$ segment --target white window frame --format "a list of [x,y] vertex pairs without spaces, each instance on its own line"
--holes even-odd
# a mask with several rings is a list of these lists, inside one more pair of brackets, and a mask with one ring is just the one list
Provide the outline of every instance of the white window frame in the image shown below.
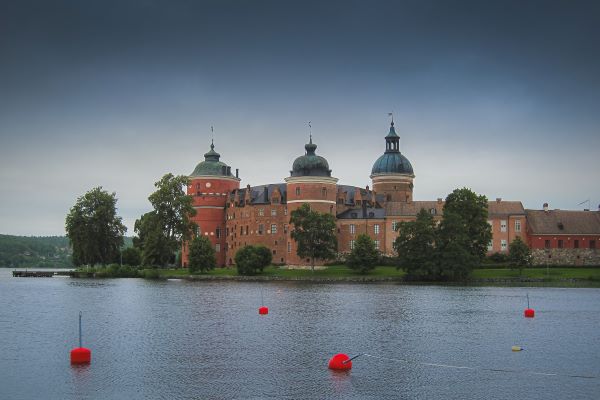
[[355,240],[350,240],[350,250],[353,250],[355,246]]
[[501,239],[501,251],[507,251],[508,249],[507,240],[505,239]]
[[276,234],[277,232],[277,224],[271,224],[271,234]]
[[515,228],[515,232],[521,232],[521,221],[522,220],[518,219],[514,221],[515,225],[514,223]]
[[375,235],[379,235],[380,231],[380,226],[379,224],[375,224],[374,227],[374,233]]
[[500,232],[506,232],[507,230],[507,221],[505,220],[501,220],[500,223]]
[[350,224],[349,227],[350,234],[355,234],[356,230],[356,228],[355,224]]

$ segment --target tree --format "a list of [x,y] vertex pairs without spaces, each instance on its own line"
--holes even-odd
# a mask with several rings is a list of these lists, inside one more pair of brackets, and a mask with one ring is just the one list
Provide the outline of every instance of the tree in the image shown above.
[[127,229],[122,223],[122,218],[116,215],[116,193],[109,194],[100,187],[96,187],[77,199],[76,203],[70,210],[66,217],[65,228],[73,250],[73,262],[74,266],[101,264],[106,265],[119,257],[119,250],[123,243],[123,236]]
[[473,240],[469,235],[468,225],[463,217],[452,211],[446,211],[438,228],[436,246],[439,280],[462,280],[468,277],[472,270],[478,265],[480,261],[477,255],[473,254],[472,244]]
[[402,268],[407,274],[407,279],[416,280],[437,280],[441,279],[441,272],[439,267],[437,251],[435,247],[437,234],[435,223],[431,214],[424,209],[421,209],[415,221],[407,222],[401,222],[398,229],[399,234],[394,243],[394,247],[398,254],[398,268]]
[[379,260],[379,253],[375,246],[374,242],[367,234],[360,234],[355,241],[354,247],[347,258],[346,262],[350,268],[363,274],[374,269]]
[[122,250],[121,257],[123,265],[136,266],[140,266],[142,259],[142,254],[139,248],[133,247],[129,247]]
[[174,261],[176,252],[181,246],[182,242],[190,239],[196,225],[191,219],[196,213],[192,203],[192,197],[186,194],[184,189],[189,183],[189,179],[184,175],[176,176],[170,173],[163,176],[159,181],[155,183],[156,191],[150,195],[148,199],[154,208],[152,212],[144,214],[136,223],[136,231],[139,235],[136,243],[143,251],[143,261],[145,265],[158,265],[163,266]]
[[140,249],[142,253],[142,265],[147,266],[163,266],[168,264],[173,258],[173,252],[163,231],[163,224],[154,210],[143,215],[139,219],[135,221],[134,229],[137,235],[133,240],[134,246]]
[[491,228],[487,222],[488,214],[488,203],[487,198],[483,195],[478,195],[466,187],[461,189],[455,189],[452,193],[447,196],[443,210],[443,218],[452,213],[463,221],[461,222],[455,221],[465,229],[468,240],[464,243],[467,247],[468,253],[477,258],[477,262],[483,261],[487,252],[487,248],[488,244],[492,238]]
[[297,243],[297,253],[300,258],[310,258],[311,266],[311,271],[314,271],[315,259],[331,259],[335,257],[337,249],[337,240],[335,232],[336,225],[333,215],[329,214],[321,213],[311,210],[308,204],[304,203],[301,207],[291,212],[291,217],[290,222],[295,226],[291,232],[291,236]]
[[259,272],[263,271],[264,267],[268,266],[271,262],[271,253],[269,249],[263,246],[257,246],[247,245],[238,250],[235,256],[235,261],[238,272],[241,275],[254,275]]
[[516,237],[509,245],[509,253],[508,257],[511,268],[519,268],[519,275],[521,275],[523,267],[531,265],[532,260],[531,251],[527,245],[520,237]]
[[192,240],[189,247],[189,256],[188,265],[190,273],[202,272],[206,272],[215,268],[216,262],[215,251],[210,241],[207,237],[199,235]]

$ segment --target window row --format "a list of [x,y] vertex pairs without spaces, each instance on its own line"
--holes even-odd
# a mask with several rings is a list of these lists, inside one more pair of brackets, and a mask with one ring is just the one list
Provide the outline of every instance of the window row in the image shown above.
[[[563,239],[557,239],[555,248],[561,249],[564,248],[571,248]],[[573,244],[572,248],[585,248],[585,242],[580,243],[578,239],[573,240]],[[592,249],[596,249],[596,240],[592,239],[588,241],[587,248]],[[552,240],[546,239],[544,242],[544,248],[549,249],[553,248]]]

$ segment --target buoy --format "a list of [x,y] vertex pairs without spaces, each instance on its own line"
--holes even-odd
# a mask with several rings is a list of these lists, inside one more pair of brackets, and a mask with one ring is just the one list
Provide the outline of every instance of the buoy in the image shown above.
[[79,317],[79,347],[72,349],[70,353],[70,358],[71,364],[87,364],[91,363],[91,350],[87,348],[82,347],[82,326],[81,322],[82,314],[80,310]]
[[528,292],[527,295],[527,307],[524,311],[524,316],[527,318],[534,318],[535,312],[534,310],[530,308]]
[[522,351],[524,349],[520,346],[515,346],[517,345],[513,346],[512,346],[511,350],[514,352]]
[[261,306],[258,310],[260,315],[267,315],[269,311],[268,307],[264,306]]
[[328,368],[334,370],[350,370],[352,367],[352,362],[347,354],[339,353],[335,355],[329,360]]
[[524,316],[527,318],[534,318],[535,314],[535,313],[534,309],[528,308],[524,310]]

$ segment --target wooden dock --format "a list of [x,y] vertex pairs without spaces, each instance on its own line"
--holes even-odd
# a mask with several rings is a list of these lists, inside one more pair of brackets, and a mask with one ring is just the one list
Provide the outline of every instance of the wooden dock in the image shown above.
[[26,270],[24,271],[13,271],[13,277],[52,277],[55,275],[55,271],[30,271]]

